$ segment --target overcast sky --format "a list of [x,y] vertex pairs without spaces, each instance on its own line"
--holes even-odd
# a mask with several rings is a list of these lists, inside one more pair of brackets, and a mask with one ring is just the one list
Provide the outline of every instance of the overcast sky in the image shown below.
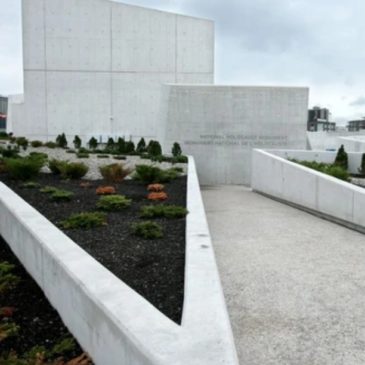
[[[314,104],[329,108],[335,121],[343,122],[351,118],[365,116],[365,24],[364,20],[365,8],[365,0],[191,0],[126,0],[122,2],[213,19],[216,25],[216,84],[257,85],[310,86],[310,107]],[[0,13],[0,94],[21,93],[23,89],[22,66],[20,0],[1,0]]]

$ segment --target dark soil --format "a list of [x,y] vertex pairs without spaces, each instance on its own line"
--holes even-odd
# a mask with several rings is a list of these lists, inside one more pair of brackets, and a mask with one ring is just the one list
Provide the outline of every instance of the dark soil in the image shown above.
[[[47,194],[43,194],[36,189],[30,189],[22,188],[22,182],[10,180],[6,174],[1,174],[0,179],[47,218],[62,229],[71,239],[122,280],[150,302],[163,313],[178,324],[181,320],[184,289],[185,241],[185,219],[156,219],[155,221],[162,225],[165,237],[155,240],[149,240],[136,237],[131,231],[131,224],[142,221],[139,215],[141,206],[151,204],[146,198],[147,194],[146,186],[138,182],[130,180],[115,185],[117,193],[125,195],[133,200],[131,207],[116,213],[107,213],[107,226],[85,230],[78,229],[66,230],[60,227],[60,222],[73,213],[96,211],[96,204],[99,198],[95,193],[96,186],[107,185],[103,180],[91,182],[92,188],[80,188],[80,181],[65,181],[56,176],[42,173],[36,181],[40,183],[42,187],[48,185],[71,191],[75,194],[71,202],[59,203],[52,202]],[[165,185],[165,190],[168,195],[166,203],[186,206],[186,176],[177,179]]]
[[[13,349],[18,355],[22,355],[35,346],[43,346],[48,350],[52,349],[54,345],[64,339],[73,337],[63,323],[57,312],[52,307],[43,293],[36,283],[23,267],[9,248],[5,241],[0,236],[0,262],[6,261],[16,266],[12,273],[21,279],[15,288],[0,294],[0,308],[5,307],[14,307],[15,311],[11,319],[16,325],[20,326],[19,334],[14,337],[9,337],[0,343],[0,353],[7,353]],[[69,360],[79,355],[83,352],[78,343],[74,350],[63,355],[65,360]],[[5,323],[5,319],[3,319],[1,323]]]

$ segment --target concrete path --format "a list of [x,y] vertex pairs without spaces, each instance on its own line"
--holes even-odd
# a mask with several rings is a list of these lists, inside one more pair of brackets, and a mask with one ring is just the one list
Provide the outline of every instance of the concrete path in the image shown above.
[[361,365],[365,365],[365,235],[350,230],[251,192],[247,187],[225,187],[203,188],[203,197],[213,240],[241,365],[285,365]]

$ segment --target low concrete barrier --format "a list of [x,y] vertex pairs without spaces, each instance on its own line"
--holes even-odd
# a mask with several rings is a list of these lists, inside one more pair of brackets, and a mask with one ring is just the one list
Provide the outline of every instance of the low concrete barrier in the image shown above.
[[338,144],[340,145],[344,145],[346,151],[349,152],[358,152],[365,153],[365,136],[353,136],[351,137],[339,137],[338,140]]
[[[285,155],[285,151],[278,151],[270,150],[266,151],[257,149],[253,151],[252,168],[252,177],[251,186],[256,191],[275,198],[295,205],[362,232],[365,232],[365,216],[363,213],[365,210],[365,189],[356,186],[338,179],[321,173],[314,170],[289,161],[284,158],[278,156],[277,154]],[[299,154],[307,151],[299,151],[295,154],[290,154],[290,151],[286,151],[290,157],[294,155],[299,159],[314,160],[310,158],[300,158]]]
[[38,212],[2,183],[0,183],[0,233],[27,270],[37,282],[66,325],[77,339],[83,348],[90,354],[97,365],[210,365],[221,364],[234,365],[238,364],[232,333],[220,282],[200,192],[194,161],[189,157],[187,206],[190,213],[187,218],[185,285],[185,294],[182,325],[178,326],[89,255]]

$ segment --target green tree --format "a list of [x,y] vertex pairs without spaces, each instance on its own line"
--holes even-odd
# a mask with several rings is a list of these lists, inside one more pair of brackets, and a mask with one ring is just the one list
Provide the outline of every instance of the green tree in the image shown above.
[[152,156],[158,156],[162,155],[162,149],[160,143],[157,141],[151,140],[148,145],[147,150],[148,154]]
[[338,151],[334,162],[334,165],[339,166],[346,170],[348,169],[348,156],[344,148],[344,144],[343,146],[342,144]]
[[127,143],[126,141],[125,148],[125,153],[133,153],[135,150],[135,146],[133,142],[134,141],[128,141]]
[[77,134],[74,138],[73,143],[75,148],[78,149],[81,147],[82,143],[82,142],[79,136]]
[[141,138],[137,145],[136,151],[139,153],[143,153],[146,152],[146,144],[144,138]]
[[61,133],[63,134],[57,136],[56,140],[56,144],[59,146],[57,147],[66,148],[68,143],[67,140],[67,139],[64,133]]
[[172,155],[175,157],[177,157],[181,155],[182,153],[181,147],[180,147],[179,143],[175,142],[173,145],[172,150]]
[[98,143],[95,137],[93,137],[89,140],[88,144],[90,149],[96,150],[95,149],[97,148],[98,144]]
[[107,149],[112,149],[110,150],[114,149],[115,145],[114,139],[111,137],[109,139],[108,137],[107,146],[106,144]]
[[126,143],[124,139],[125,138],[119,137],[117,143],[117,148],[119,153],[125,153],[126,145]]
[[363,155],[362,153],[361,165],[359,169],[358,170],[361,175],[365,175],[365,152]]

